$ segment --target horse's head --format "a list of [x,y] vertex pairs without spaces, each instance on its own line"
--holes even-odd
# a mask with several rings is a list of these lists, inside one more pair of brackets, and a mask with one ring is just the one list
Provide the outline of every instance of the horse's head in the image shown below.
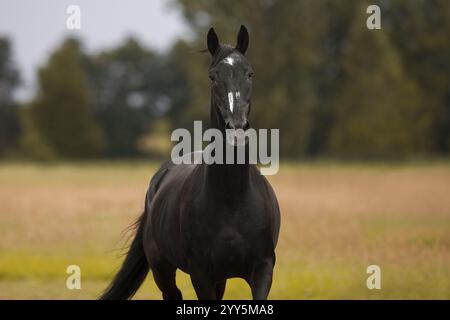
[[248,31],[245,26],[241,26],[237,39],[237,45],[233,47],[229,45],[220,45],[218,37],[213,28],[210,29],[207,36],[207,43],[208,49],[212,56],[212,62],[209,71],[209,75],[211,82],[212,107],[214,108],[212,116],[220,128],[225,129],[240,129],[247,130],[249,126],[248,118],[250,110],[251,101],[253,69],[245,57],[245,53],[248,47],[249,39]]

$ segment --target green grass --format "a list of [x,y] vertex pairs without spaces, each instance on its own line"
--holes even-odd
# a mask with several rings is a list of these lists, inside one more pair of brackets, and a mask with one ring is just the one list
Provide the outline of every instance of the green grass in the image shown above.
[[[446,163],[396,165],[319,163],[321,164],[284,164],[279,174],[270,178],[279,199],[282,212],[282,225],[277,253],[277,262],[270,299],[450,299],[450,176],[450,166]],[[127,235],[122,232],[141,213],[146,187],[157,165],[141,162],[115,162],[47,165],[0,163],[0,299],[94,299],[101,293],[121,263],[123,249]],[[250,299],[251,295],[247,285],[242,279],[230,279],[227,284],[225,299]],[[380,265],[382,273],[382,290],[369,290],[366,286],[366,267],[371,264]],[[67,290],[66,285],[66,267],[72,264],[81,266],[82,290]],[[135,297],[138,299],[160,299],[161,295],[150,275]],[[177,282],[185,298],[194,299],[195,295],[188,275],[178,271]]]

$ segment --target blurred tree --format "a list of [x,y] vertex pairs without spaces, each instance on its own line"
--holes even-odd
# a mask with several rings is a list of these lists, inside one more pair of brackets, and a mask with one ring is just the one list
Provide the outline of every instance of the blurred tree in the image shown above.
[[442,154],[448,154],[450,150],[450,20],[450,0],[416,0],[412,1],[394,0],[388,4],[384,11],[388,20],[387,28],[395,45],[402,56],[404,68],[408,75],[418,82],[426,107],[432,115],[432,123],[433,133],[430,140],[435,151]]
[[121,156],[135,156],[141,153],[138,142],[141,137],[150,131],[152,122],[156,119],[169,114],[175,114],[180,100],[184,99],[185,92],[183,78],[176,65],[172,63],[170,56],[159,55],[141,46],[136,39],[129,38],[118,48],[104,52],[92,58],[88,67],[89,78],[95,94],[94,106],[96,117],[104,130],[107,144],[107,155],[116,157]]
[[168,68],[174,68],[178,73],[179,89],[177,94],[178,98],[172,109],[168,113],[173,128],[185,128],[189,130],[193,130],[193,120],[200,120],[207,121],[204,123],[209,123],[209,96],[208,91],[209,83],[209,79],[206,75],[206,69],[209,62],[209,56],[205,53],[201,53],[197,47],[191,43],[183,41],[178,41],[171,50]]
[[15,147],[20,131],[18,112],[18,107],[14,100],[13,94],[15,89],[19,84],[19,74],[11,58],[11,47],[8,39],[4,38],[0,38],[0,156],[7,150]]
[[54,160],[58,158],[58,155],[49,143],[44,137],[41,131],[37,127],[37,125],[32,118],[30,110],[31,106],[30,104],[25,104],[21,110],[20,118],[21,122],[22,134],[20,138],[19,143],[22,155],[26,157],[34,160],[43,161]]
[[[421,95],[415,82],[406,76],[398,53],[389,41],[386,33],[380,31],[367,29],[365,23],[366,16],[361,14],[355,14],[342,56],[342,73],[341,82],[335,105],[335,120],[330,139],[330,150],[332,154],[344,157],[372,158],[389,157],[402,157],[417,154],[425,151],[429,142],[430,113],[424,107]],[[363,4],[357,7],[363,14],[367,6]]]
[[186,63],[186,59],[189,59],[194,64],[193,60],[202,61],[201,56],[197,53],[194,55],[185,41],[180,40],[175,43],[165,59],[165,66],[162,79],[160,88],[170,99],[171,103],[167,115],[169,122],[168,127],[175,128],[185,127],[188,123],[192,126],[192,120],[197,116],[189,114],[189,110],[186,107],[192,99],[192,91],[195,87],[189,78],[190,63]]
[[318,103],[312,112],[311,123],[311,137],[308,147],[308,154],[312,156],[321,156],[327,153],[329,144],[328,141],[335,119],[335,101],[341,84],[340,79],[343,72],[342,67],[342,58],[345,45],[351,23],[355,14],[355,9],[358,0],[350,0],[338,2],[331,0],[319,0],[322,4],[322,17],[320,22],[315,21],[315,23],[321,23],[324,30],[321,35],[320,45],[317,49],[317,59],[320,59],[320,66],[316,68],[314,80],[316,84],[317,88]]
[[[76,39],[69,38],[51,55],[46,66],[39,70],[39,89],[36,97],[30,106],[28,115],[31,119],[32,128],[37,131],[43,140],[39,144],[48,146],[59,156],[66,158],[81,158],[99,156],[103,149],[103,137],[102,132],[95,120],[90,106],[92,97],[88,85],[85,70],[86,59],[81,51],[80,44]],[[28,131],[24,140],[32,143],[37,138],[29,139],[30,135],[33,136],[33,132]]]

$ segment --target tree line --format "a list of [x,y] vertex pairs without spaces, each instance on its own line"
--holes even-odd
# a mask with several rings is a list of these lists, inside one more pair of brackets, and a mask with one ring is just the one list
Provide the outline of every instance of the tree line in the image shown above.
[[209,113],[209,80],[207,74],[209,55],[200,52],[205,46],[205,34],[212,24],[218,32],[223,42],[234,43],[234,36],[241,23],[250,29],[249,59],[255,69],[251,122],[254,128],[280,128],[280,151],[283,158],[301,158],[324,157],[359,159],[402,159],[420,157],[448,156],[450,148],[450,45],[448,39],[450,27],[450,2],[443,0],[404,0],[378,1],[382,14],[382,30],[369,30],[366,25],[368,3],[364,1],[227,1],[217,0],[201,1],[177,0],[179,5],[194,34],[192,40],[178,40],[167,52],[159,53],[142,45],[137,39],[128,38],[116,48],[96,53],[87,53],[79,39],[68,38],[50,55],[46,64],[38,70],[38,91],[31,101],[20,106],[14,99],[13,91],[20,83],[20,77],[12,61],[10,42],[6,39],[0,40],[0,155],[19,154],[41,159],[64,158],[75,159],[113,157],[136,157],[144,155],[166,155],[170,149],[170,131],[181,126],[192,130],[193,120],[207,120]]

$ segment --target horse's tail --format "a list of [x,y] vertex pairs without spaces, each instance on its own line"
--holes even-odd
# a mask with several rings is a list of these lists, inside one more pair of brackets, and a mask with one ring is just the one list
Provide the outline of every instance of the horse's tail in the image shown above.
[[136,223],[136,234],[130,246],[125,259],[120,269],[108,287],[103,293],[100,298],[102,300],[122,300],[131,298],[139,288],[149,272],[149,266],[144,252],[143,243],[143,221],[147,211],[144,212]]
[[144,224],[148,213],[148,200],[152,200],[163,178],[173,165],[173,163],[169,161],[161,167],[151,180],[149,188],[146,197],[144,213],[139,218],[134,225],[136,229],[136,234],[130,246],[125,259],[120,269],[108,287],[101,296],[100,299],[105,300],[122,300],[131,298],[139,288],[146,277],[150,269],[148,262],[146,258],[143,243]]

